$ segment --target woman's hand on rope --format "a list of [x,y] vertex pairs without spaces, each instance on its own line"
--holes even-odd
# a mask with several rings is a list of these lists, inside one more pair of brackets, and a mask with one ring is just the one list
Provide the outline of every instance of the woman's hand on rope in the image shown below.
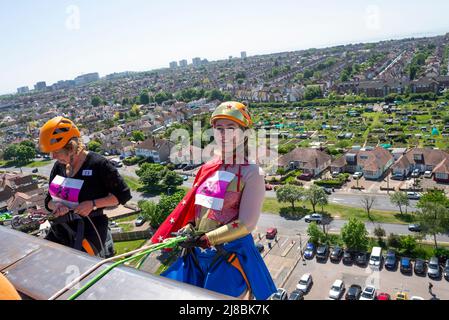
[[209,240],[205,233],[201,235],[199,235],[190,237],[185,241],[180,243],[180,246],[187,249],[195,247],[199,247],[205,249],[207,249],[211,247]]
[[93,202],[91,201],[85,201],[81,203],[80,203],[77,208],[74,209],[74,213],[75,213],[83,217],[86,217],[92,212],[93,208]]
[[53,211],[54,216],[57,217],[61,217],[69,213],[70,209],[62,204],[60,203],[58,204],[56,204],[56,206],[54,210]]

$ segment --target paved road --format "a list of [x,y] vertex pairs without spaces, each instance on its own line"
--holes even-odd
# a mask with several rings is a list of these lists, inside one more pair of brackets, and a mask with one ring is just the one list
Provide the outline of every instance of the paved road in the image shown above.
[[[303,219],[299,220],[288,220],[276,214],[262,213],[257,226],[257,232],[265,233],[267,228],[274,227],[278,228],[279,233],[291,236],[299,233],[306,236],[308,225]],[[367,222],[365,224],[366,228],[371,235],[373,235],[374,230],[377,226],[381,226],[386,231],[387,235],[391,233],[403,235],[413,235],[414,233],[409,231],[407,225],[391,224],[383,224]],[[339,232],[347,221],[348,220],[334,220],[326,227],[329,232]],[[440,235],[436,237],[438,241],[449,242],[449,235]],[[428,238],[429,241],[434,239]]]

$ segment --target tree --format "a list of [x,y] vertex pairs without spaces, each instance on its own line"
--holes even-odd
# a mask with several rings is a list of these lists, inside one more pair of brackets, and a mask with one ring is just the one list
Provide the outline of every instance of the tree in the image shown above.
[[308,226],[307,233],[309,237],[309,242],[313,243],[313,244],[317,245],[322,242],[325,238],[326,237],[324,233],[321,230],[316,223],[317,222],[313,222]]
[[375,198],[370,196],[364,196],[361,200],[361,205],[362,203],[363,207],[367,213],[369,219],[372,220],[372,218],[370,215],[371,209],[375,202]]
[[159,103],[157,104],[162,104],[162,103],[171,99],[173,99],[173,95],[164,91],[159,91],[154,97],[155,102]]
[[424,207],[426,203],[430,202],[431,203],[437,203],[447,208],[449,208],[449,200],[446,196],[443,190],[429,190],[428,192],[424,193],[418,202],[417,207],[420,208]]
[[307,100],[311,100],[322,97],[323,94],[322,93],[320,86],[308,86],[305,91],[304,95],[304,99]]
[[287,184],[287,185],[281,187],[276,191],[276,195],[278,202],[285,203],[291,203],[293,211],[295,208],[295,201],[299,201],[303,198],[304,189],[298,186],[292,185]]
[[390,202],[395,205],[399,207],[401,215],[403,214],[402,207],[405,206],[406,210],[405,214],[406,213],[407,215],[407,209],[410,203],[410,201],[408,198],[407,194],[404,192],[396,192],[390,195]]
[[102,99],[98,96],[94,96],[93,98],[92,96],[91,103],[93,107],[97,107],[102,103]]
[[141,131],[133,131],[132,134],[132,140],[137,142],[138,141],[143,141],[145,140],[145,136],[143,132]]
[[206,96],[209,101],[216,100],[223,101],[224,97],[223,93],[219,90],[218,89],[214,89],[208,92],[207,92]]
[[141,183],[144,184],[146,188],[151,190],[155,190],[161,188],[160,183],[166,173],[166,168],[159,164],[149,163],[145,163],[135,172],[139,177]]
[[36,157],[36,151],[34,147],[31,147],[24,145],[19,144],[16,151],[16,159],[21,163],[26,163],[31,161],[32,160]]
[[415,250],[417,243],[416,238],[410,235],[406,235],[408,236],[401,236],[400,239],[400,245],[403,250],[404,250],[404,254],[410,254]]
[[152,201],[139,201],[137,206],[141,209],[140,215],[151,222],[150,223],[151,227],[156,228],[162,223],[162,220],[160,216],[160,211],[158,210],[158,206]]
[[16,160],[17,154],[17,149],[18,145],[17,144],[13,144],[7,146],[4,152],[3,158],[6,160]]
[[147,91],[145,91],[141,93],[139,99],[140,104],[141,104],[145,105],[150,103],[150,99],[149,95]]
[[368,245],[368,233],[364,223],[356,218],[351,217],[341,230],[341,235],[342,239],[348,249],[349,248],[355,250],[366,250]]
[[130,116],[133,117],[139,117],[141,113],[140,108],[141,107],[135,104],[131,107],[131,109],[129,113]]
[[316,185],[312,185],[309,189],[305,190],[304,194],[304,198],[306,201],[310,201],[314,214],[316,211],[316,205],[320,205],[325,206],[328,202],[328,197],[327,195],[322,188]]
[[161,196],[160,200],[157,206],[158,208],[158,215],[159,219],[154,223],[159,226],[176,207],[183,199],[186,193],[182,190],[174,194],[169,196],[165,194]]
[[162,184],[167,188],[172,188],[180,186],[183,184],[183,179],[179,174],[174,171],[167,171],[167,172],[164,178],[163,179]]
[[101,151],[101,144],[100,142],[96,140],[92,140],[87,144],[88,150],[93,152],[97,152],[97,153]]
[[374,230],[374,234],[378,239],[379,242],[381,242],[383,237],[387,236],[386,235],[386,231],[381,226],[377,226]]
[[420,232],[425,235],[429,235],[433,236],[434,240],[435,249],[438,248],[437,235],[445,233],[449,230],[449,209],[440,203],[436,202],[425,202],[420,206],[420,210],[417,211],[417,219],[422,231]]

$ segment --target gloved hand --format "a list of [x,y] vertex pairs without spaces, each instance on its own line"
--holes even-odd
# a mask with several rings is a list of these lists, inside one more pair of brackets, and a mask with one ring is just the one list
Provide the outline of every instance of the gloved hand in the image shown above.
[[186,249],[197,247],[199,247],[205,249],[209,248],[211,247],[208,237],[204,234],[202,235],[194,236],[181,243],[180,242],[180,246]]
[[183,227],[184,228],[179,229],[177,233],[184,236],[194,235],[195,231],[193,224],[189,223],[188,224]]

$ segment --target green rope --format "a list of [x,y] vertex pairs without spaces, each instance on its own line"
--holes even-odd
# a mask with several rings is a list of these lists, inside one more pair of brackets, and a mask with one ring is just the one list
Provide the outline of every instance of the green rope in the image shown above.
[[180,242],[184,242],[188,237],[178,237],[176,238],[167,239],[164,243],[157,244],[142,252],[138,254],[133,256],[116,262],[111,265],[98,274],[80,289],[67,299],[70,300],[74,300],[95,284],[107,274],[116,267],[129,261],[144,257],[144,258],[153,252],[163,249],[176,247]]

